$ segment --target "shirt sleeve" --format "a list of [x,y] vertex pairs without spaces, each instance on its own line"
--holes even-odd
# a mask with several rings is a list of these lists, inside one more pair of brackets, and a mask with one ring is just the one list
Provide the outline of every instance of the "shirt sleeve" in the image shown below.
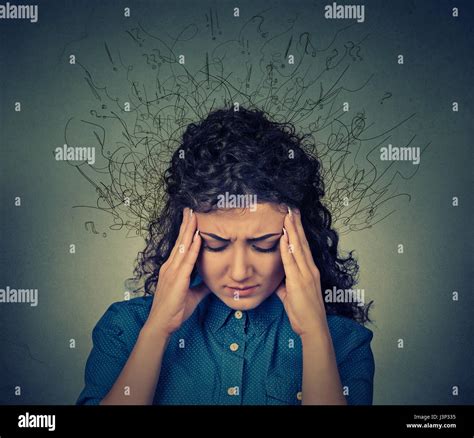
[[79,405],[98,405],[111,389],[128,359],[130,352],[124,339],[124,311],[119,303],[114,303],[108,309],[98,322],[94,328],[92,334],[93,347],[87,361],[85,371],[85,386],[76,402]]
[[352,321],[351,322],[351,327],[349,332],[345,338],[344,346],[341,353],[342,359],[338,365],[341,381],[348,405],[371,405],[373,401],[373,385],[375,369],[374,357],[371,348],[370,343],[373,337],[372,331]]

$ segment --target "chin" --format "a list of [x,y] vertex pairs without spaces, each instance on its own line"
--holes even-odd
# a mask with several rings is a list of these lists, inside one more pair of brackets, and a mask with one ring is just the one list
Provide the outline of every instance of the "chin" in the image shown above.
[[259,306],[268,296],[264,296],[260,295],[242,298],[236,300],[232,297],[227,296],[223,296],[216,294],[217,297],[223,301],[226,305],[232,309],[237,310],[251,310]]

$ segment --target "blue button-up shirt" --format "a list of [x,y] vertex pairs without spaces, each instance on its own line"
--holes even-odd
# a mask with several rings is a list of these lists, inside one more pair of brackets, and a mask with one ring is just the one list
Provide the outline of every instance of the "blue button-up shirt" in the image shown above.
[[[302,345],[299,336],[293,332],[288,318],[279,298],[274,293],[256,308],[248,311],[235,311],[223,303],[218,297],[211,293],[198,306],[192,315],[171,337],[163,358],[160,375],[154,398],[154,404],[219,405],[235,404],[250,405],[296,405],[301,403],[302,377]],[[136,343],[139,334],[150,312],[153,297],[146,296],[112,304],[99,321],[93,331],[93,348],[87,361],[85,373],[85,387],[77,400],[77,404],[97,404],[106,396],[118,377]],[[370,345],[373,332],[349,318],[328,315],[327,319],[335,351],[339,373],[348,404],[372,404],[374,361]]]

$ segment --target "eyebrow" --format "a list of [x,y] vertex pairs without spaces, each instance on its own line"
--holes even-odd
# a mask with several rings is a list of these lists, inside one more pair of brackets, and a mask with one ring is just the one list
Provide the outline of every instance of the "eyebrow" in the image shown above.
[[[280,236],[283,234],[281,233],[269,233],[271,234],[266,234],[258,237],[245,239],[250,243],[253,243],[268,239],[269,238],[275,236]],[[228,243],[232,240],[226,239],[220,236],[210,233],[201,232],[199,233],[213,238],[219,241]]]

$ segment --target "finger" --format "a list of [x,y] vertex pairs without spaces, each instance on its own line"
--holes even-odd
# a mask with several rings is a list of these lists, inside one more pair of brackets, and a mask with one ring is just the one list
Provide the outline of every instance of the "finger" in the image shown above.
[[299,270],[293,255],[290,251],[287,231],[284,227],[283,230],[284,234],[280,237],[280,252],[286,276],[289,277],[299,275]]
[[310,274],[309,266],[306,261],[306,256],[299,238],[294,219],[294,213],[285,216],[284,224],[286,229],[288,233],[289,244],[289,248],[293,255],[299,270],[302,275],[306,275]]
[[193,236],[193,239],[190,246],[181,263],[180,267],[181,271],[180,270],[180,275],[188,276],[190,277],[195,266],[198,256],[199,256],[202,239],[199,233],[199,230],[196,230]]
[[175,269],[179,269],[188,252],[190,247],[193,242],[193,239],[197,229],[197,219],[195,214],[192,214],[189,218],[182,236],[181,240],[178,244],[178,250],[175,254],[171,266],[175,268]]
[[317,270],[317,266],[315,265],[311,250],[302,224],[301,212],[297,209],[292,210],[295,221],[296,227],[300,242],[302,246],[306,259],[307,263],[309,267]]
[[[185,251],[187,254],[182,254],[178,250],[173,260],[173,265],[169,265],[169,275],[175,285],[179,284],[185,286],[180,289],[184,298],[189,288],[189,283],[193,269],[199,253],[201,242],[198,230],[195,231],[194,238],[190,245],[189,251]],[[186,240],[186,234],[180,244],[184,248]],[[192,257],[187,262],[187,258],[190,252],[192,253]],[[190,230],[191,225],[190,224],[185,232],[186,233]],[[183,256],[185,261],[183,263]]]
[[[182,242],[184,234],[185,233],[191,217],[191,209],[186,207],[183,211],[183,217],[178,236],[176,239],[176,242],[171,252],[167,262],[168,266],[174,265],[174,260],[177,254],[181,250],[182,252]],[[194,216],[193,212],[192,216]]]

